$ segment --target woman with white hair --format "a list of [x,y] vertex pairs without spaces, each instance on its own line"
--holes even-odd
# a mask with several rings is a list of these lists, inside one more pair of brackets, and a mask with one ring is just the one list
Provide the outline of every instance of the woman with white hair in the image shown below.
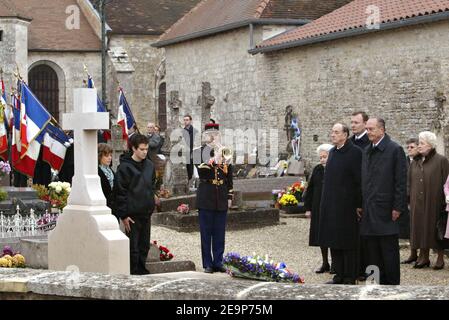
[[418,151],[420,155],[410,164],[409,176],[411,224],[411,230],[410,241],[412,249],[420,249],[418,260],[415,264],[413,268],[422,268],[430,266],[429,249],[436,249],[438,254],[437,260],[433,268],[435,270],[439,270],[444,268],[443,244],[437,240],[437,221],[446,204],[443,188],[449,173],[449,161],[443,156],[436,152],[437,139],[435,134],[428,131],[424,131],[419,134],[419,138]]
[[[305,203],[306,215],[311,216],[310,230],[309,235],[309,246],[319,246],[319,227],[320,205],[322,190],[325,166],[328,158],[329,152],[333,147],[333,145],[327,144],[322,144],[316,149],[320,160],[320,162],[313,170],[311,177],[310,177],[304,200]],[[318,273],[323,273],[331,270],[328,260],[328,247],[321,247],[321,251],[323,260],[321,267],[314,272]]]

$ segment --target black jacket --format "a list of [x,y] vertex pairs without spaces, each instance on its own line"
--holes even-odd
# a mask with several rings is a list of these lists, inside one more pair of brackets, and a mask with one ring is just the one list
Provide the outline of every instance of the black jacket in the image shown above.
[[323,186],[323,182],[325,169],[322,164],[318,164],[313,170],[312,174],[309,181],[304,197],[304,206],[307,211],[311,211],[311,217],[309,239],[309,246],[319,246],[319,238],[318,240],[319,232],[320,204]]
[[370,143],[370,141],[366,132],[360,139],[356,140],[356,138],[354,134],[351,138],[351,141],[357,146],[361,148],[362,150],[366,148]]
[[344,146],[339,149],[333,148],[330,151],[324,175],[324,181],[320,209],[319,236],[319,242],[320,246],[343,250],[354,250],[357,248],[359,236],[359,226],[357,213],[356,209],[362,207],[361,189],[361,171],[362,153],[361,149],[353,144],[349,139]]
[[129,153],[125,153],[120,158],[120,164],[115,175],[114,185],[115,203],[115,212],[116,216],[122,219],[129,217],[149,218],[155,208],[154,193],[154,188],[156,181],[154,165],[150,160],[146,159],[141,162],[135,162]]
[[361,235],[368,236],[372,236],[395,235],[399,233],[399,226],[398,221],[392,222],[392,209],[402,212],[406,211],[407,175],[407,168],[406,157],[403,148],[391,140],[387,134],[375,149],[371,145],[365,149],[363,154],[362,169],[363,214],[361,222]]
[[[98,174],[100,178],[101,185],[103,193],[106,199],[107,205],[107,206],[111,208],[113,215],[115,211],[114,208],[114,198],[113,191],[107,178],[100,166],[98,168]],[[115,178],[115,175],[113,171],[112,171],[114,175]]]
[[201,150],[202,155],[200,156],[202,160],[201,164],[197,165],[197,168],[200,181],[197,191],[197,208],[207,210],[224,211],[228,211],[228,200],[233,198],[233,192],[232,165],[228,165],[227,168],[215,164],[209,165],[208,162],[209,158],[207,153],[211,154],[210,147],[203,147],[194,151],[199,153]]

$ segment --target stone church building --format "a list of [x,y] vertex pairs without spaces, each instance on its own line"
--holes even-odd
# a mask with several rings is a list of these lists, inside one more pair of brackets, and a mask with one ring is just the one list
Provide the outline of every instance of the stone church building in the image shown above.
[[184,113],[192,113],[199,126],[211,116],[215,118],[226,128],[239,129],[278,128],[279,150],[285,148],[287,143],[284,128],[286,106],[292,106],[302,128],[301,153],[309,166],[317,162],[316,147],[328,141],[333,122],[343,121],[349,125],[351,113],[359,109],[386,119],[388,133],[402,145],[410,137],[414,137],[422,130],[432,130],[438,135],[440,142],[439,150],[449,155],[449,133],[446,98],[449,94],[449,39],[446,34],[449,29],[449,1],[411,0],[366,0],[344,1],[260,1],[227,1],[225,6],[222,1],[204,0],[168,30],[154,46],[165,49],[169,121],[175,129]]
[[[0,63],[8,93],[16,81],[14,75],[17,66],[22,77],[27,81],[34,92],[56,119],[60,120],[62,113],[71,111],[73,107],[73,88],[83,86],[83,80],[88,79],[84,70],[84,64],[95,81],[95,85],[101,98],[101,21],[95,6],[97,0],[53,0],[49,1],[33,0],[0,0]],[[165,107],[164,52],[150,46],[161,34],[199,2],[199,0],[113,0],[107,2],[106,9],[108,55],[107,60],[107,95],[108,109],[116,115],[118,102],[117,87],[119,83],[124,89],[139,126],[144,132],[147,120],[158,121],[158,116],[162,120],[161,125],[165,126],[165,108],[159,108],[159,104]]]

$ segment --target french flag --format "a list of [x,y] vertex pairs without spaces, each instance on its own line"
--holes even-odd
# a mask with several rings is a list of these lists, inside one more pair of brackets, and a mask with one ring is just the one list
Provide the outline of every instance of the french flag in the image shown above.
[[117,124],[121,126],[122,128],[123,138],[124,140],[128,140],[128,130],[132,128],[135,124],[136,123],[122,88],[119,88],[119,107],[117,115]]
[[42,133],[50,122],[51,116],[45,108],[35,96],[26,84],[22,81],[20,85],[20,90],[21,94],[19,100],[16,104],[20,103],[20,109],[17,105],[14,109],[14,125],[12,155],[13,165],[16,170],[30,177],[34,176],[35,165],[39,155],[40,149],[44,136]]
[[64,162],[65,156],[67,149],[74,140],[70,138],[61,129],[51,123],[49,123],[43,133],[43,142],[42,146],[43,150],[43,155],[42,159],[50,165],[52,169],[60,171],[62,166]]
[[[97,112],[107,112],[107,111],[102,101],[98,95],[97,96]],[[95,88],[95,85],[93,79],[90,74],[87,73],[88,77],[87,83],[87,87],[90,88]],[[106,141],[111,140],[111,134],[109,130],[100,130],[101,133],[102,131],[103,136]],[[87,72],[87,69],[85,65],[85,71]]]
[[[7,126],[8,119],[7,114],[8,106],[6,100],[6,94],[3,79],[0,79],[1,85],[0,106],[0,158],[4,160],[4,161],[8,161],[8,144],[7,133],[8,135]],[[2,122],[1,120],[2,118],[3,120]]]

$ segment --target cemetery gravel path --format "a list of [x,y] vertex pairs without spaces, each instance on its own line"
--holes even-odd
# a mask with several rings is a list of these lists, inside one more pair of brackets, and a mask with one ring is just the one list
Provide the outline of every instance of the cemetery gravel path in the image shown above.
[[[294,218],[281,218],[281,225],[249,230],[227,231],[226,238],[225,252],[238,252],[243,255],[251,255],[255,252],[261,255],[268,254],[275,262],[284,261],[289,269],[298,273],[305,278],[306,283],[313,284],[323,283],[333,278],[329,273],[318,275],[313,271],[321,265],[321,255],[319,247],[308,247],[309,227],[310,219]],[[175,256],[174,260],[190,260],[195,263],[197,271],[202,271],[199,232],[187,233],[179,232],[159,226],[151,226],[151,240],[158,240],[159,244],[166,246]],[[420,269],[413,269],[411,265],[401,265],[401,285],[449,285],[449,259],[445,257],[446,266],[443,270],[435,271],[430,268]],[[409,248],[401,248],[401,261],[407,258],[409,254]],[[431,263],[435,262],[436,254],[431,254]]]

